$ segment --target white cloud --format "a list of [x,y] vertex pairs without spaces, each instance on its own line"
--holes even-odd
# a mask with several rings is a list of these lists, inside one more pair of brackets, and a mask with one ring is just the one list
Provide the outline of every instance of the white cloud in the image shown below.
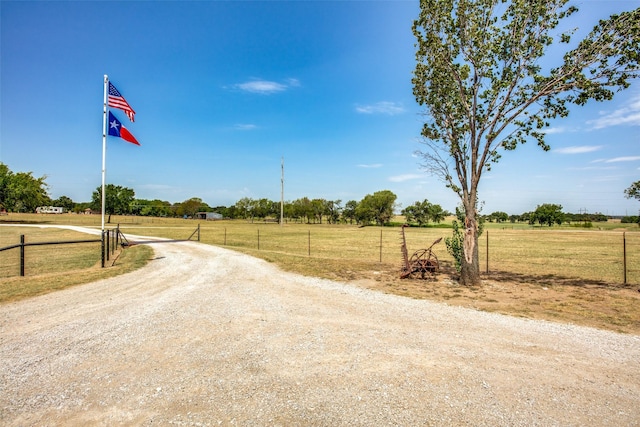
[[600,129],[619,125],[640,126],[640,94],[636,94],[626,105],[618,109],[608,113],[602,113],[600,118],[588,121],[587,124],[591,126],[591,129]]
[[403,175],[398,175],[389,177],[389,181],[394,182],[402,182],[417,179],[422,178],[425,176],[422,174],[401,174]]
[[383,166],[384,165],[377,163],[379,164],[361,164],[357,165],[357,167],[362,168],[379,168]]
[[233,87],[246,92],[264,94],[271,94],[281,92],[293,87],[299,87],[300,83],[298,79],[290,78],[284,83],[257,79],[234,85]]
[[234,129],[239,130],[254,130],[258,128],[258,126],[254,124],[236,124],[235,126],[234,124]]
[[544,128],[543,133],[550,135],[551,134],[556,134],[563,133],[569,131],[564,127],[551,127],[549,128],[545,129]]
[[287,81],[289,87],[300,87],[301,85],[298,79],[292,78],[288,78]]
[[602,146],[572,146],[570,147],[560,148],[552,151],[562,154],[579,154],[593,152],[602,149]]
[[640,156],[624,156],[622,157],[618,157],[606,160],[605,159],[605,163],[623,162],[634,161],[640,161]]
[[356,105],[356,111],[360,113],[367,114],[380,114],[395,115],[403,113],[405,110],[403,106],[393,102],[384,101],[373,104],[365,105]]
[[568,170],[575,171],[595,171],[610,170],[614,170],[618,169],[614,166],[605,166],[607,167],[601,166],[587,166],[585,167],[572,167],[568,168]]

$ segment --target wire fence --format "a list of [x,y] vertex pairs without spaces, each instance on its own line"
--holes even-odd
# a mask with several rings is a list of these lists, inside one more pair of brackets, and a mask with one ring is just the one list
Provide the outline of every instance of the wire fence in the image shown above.
[[123,240],[123,236],[118,228],[104,230],[99,237],[91,239],[77,239],[29,241],[24,233],[20,235],[18,243],[0,248],[0,277],[8,277],[61,272],[89,268],[99,263],[104,269],[115,254]]
[[[478,249],[481,273],[501,273],[537,282],[573,278],[577,281],[619,284],[640,284],[640,232],[601,231],[489,229],[480,236]],[[384,264],[386,268],[401,268],[400,228],[356,227],[331,228],[258,226],[252,227],[228,227],[220,225],[205,224],[202,230],[198,227],[187,240],[201,236],[204,243],[313,258],[364,261]],[[103,238],[80,242],[30,242],[27,238],[24,245],[14,244],[12,248],[0,248],[0,278],[20,275],[20,263],[24,261],[24,275],[88,268],[99,262],[108,264],[111,254],[124,243],[119,227]],[[451,236],[451,229],[424,228],[411,228],[407,233],[407,244],[409,255],[420,249],[429,247],[437,238]],[[454,262],[443,241],[432,249],[442,264],[453,269]],[[173,227],[174,236],[167,237],[184,240],[187,229]],[[24,254],[21,262],[21,249]]]
[[[478,248],[481,273],[508,273],[515,277],[540,281],[573,278],[591,282],[601,282],[617,284],[640,284],[640,233],[615,231],[515,230],[487,230],[479,237]],[[256,228],[252,233],[239,232],[234,228],[224,228],[206,229],[205,242],[218,245],[276,252],[300,256],[332,259],[347,258],[374,261],[401,265],[399,228],[385,228],[361,233],[357,228],[344,229],[337,233],[316,232],[312,228],[305,230],[300,228],[289,231],[282,231],[273,227]],[[452,230],[411,228],[407,235],[409,255],[422,248],[427,248],[439,237],[449,237]],[[452,267],[455,263],[443,242],[432,248],[439,260]]]

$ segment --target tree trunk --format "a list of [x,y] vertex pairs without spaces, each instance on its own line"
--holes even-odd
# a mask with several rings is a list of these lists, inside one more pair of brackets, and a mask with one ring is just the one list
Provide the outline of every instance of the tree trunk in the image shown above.
[[466,286],[478,286],[481,284],[479,263],[478,238],[478,229],[476,216],[474,210],[467,209],[467,214],[465,219],[465,223],[463,247],[463,255],[461,267],[461,275],[460,279],[462,284]]

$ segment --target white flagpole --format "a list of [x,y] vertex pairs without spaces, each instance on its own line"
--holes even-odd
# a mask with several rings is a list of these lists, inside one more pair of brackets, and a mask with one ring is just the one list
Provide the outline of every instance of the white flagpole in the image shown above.
[[282,157],[281,160],[281,193],[280,220],[280,224],[281,228],[283,226],[284,210],[284,157]]
[[104,74],[104,86],[103,109],[103,129],[102,152],[102,176],[101,199],[101,229],[104,233],[105,225],[105,186],[106,164],[106,146],[107,124],[107,102],[108,80],[108,76]]

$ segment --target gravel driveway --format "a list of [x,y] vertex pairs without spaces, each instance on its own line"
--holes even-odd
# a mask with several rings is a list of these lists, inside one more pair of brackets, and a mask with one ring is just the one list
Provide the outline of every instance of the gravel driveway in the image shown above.
[[640,336],[619,334],[587,328],[514,318],[378,293],[349,285],[282,272],[269,263],[225,249],[192,242],[175,243],[151,243],[156,257],[144,268],[128,274],[15,303],[0,305],[0,424],[9,426],[50,425],[182,425],[186,426],[229,425],[416,426],[420,425],[525,426],[640,426]]

